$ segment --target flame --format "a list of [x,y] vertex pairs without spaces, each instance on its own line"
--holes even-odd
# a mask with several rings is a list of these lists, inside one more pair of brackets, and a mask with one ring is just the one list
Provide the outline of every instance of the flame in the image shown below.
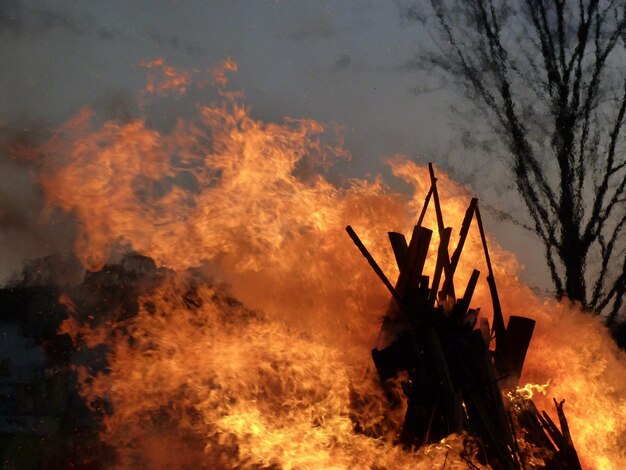
[[[547,388],[548,388],[550,384],[550,379],[548,382],[544,384],[534,384],[528,383],[521,387],[516,387],[515,394],[516,394],[525,399],[532,399],[535,393],[540,393],[546,397],[547,392]],[[513,395],[510,391],[508,395]]]
[[[430,185],[427,168],[398,156],[387,159],[393,174],[414,188],[411,197],[389,191],[380,177],[336,186],[324,177],[323,165],[346,153],[327,130],[314,120],[285,118],[283,122],[265,123],[253,117],[238,93],[221,92],[218,102],[198,107],[197,117],[179,120],[170,132],[158,132],[142,116],[125,123],[110,121],[98,125],[92,111],[86,109],[59,129],[41,149],[39,178],[49,205],[75,214],[80,229],[74,248],[85,268],[98,271],[114,254],[130,248],[177,272],[151,295],[142,297],[138,316],[109,325],[106,341],[109,351],[109,373],[81,370],[83,397],[94,406],[105,401],[113,413],[105,414],[102,440],[118,449],[121,467],[182,465],[182,458],[217,468],[260,464],[294,468],[466,468],[460,455],[468,445],[466,436],[451,436],[445,443],[409,454],[392,443],[402,412],[390,410],[371,370],[370,354],[389,295],[352,245],[343,228],[350,223],[390,278],[399,275],[385,237],[388,230],[404,231],[408,235]],[[553,412],[549,397],[565,398],[573,438],[586,468],[624,468],[626,464],[626,360],[599,322],[568,304],[540,298],[519,280],[520,262],[490,238],[492,260],[505,314],[521,314],[538,320],[522,381],[550,384],[550,397],[537,396],[538,407]],[[439,170],[438,181],[445,223],[458,230],[471,195]],[[486,274],[481,243],[473,224],[454,280],[461,293],[474,267]],[[145,65],[165,74],[163,83],[150,78],[148,92],[185,92],[191,85],[191,79],[158,61]],[[475,291],[473,305],[482,306],[481,315],[491,316],[488,288],[482,281]],[[200,268],[203,278],[213,279],[192,289],[196,300],[192,305],[185,300],[190,291],[188,268]],[[225,72],[237,69],[229,60],[214,74],[217,87],[226,86]],[[88,330],[68,320],[61,331],[87,336]],[[424,225],[436,228],[435,214],[428,212]],[[431,250],[438,244],[438,233],[434,233]],[[247,307],[226,300],[231,295]]]
[[181,94],[185,94],[191,82],[191,73],[187,71],[179,71],[174,67],[166,65],[163,58],[158,58],[151,61],[143,61],[139,64],[147,69],[156,69],[161,73],[148,73],[146,89],[147,92],[163,96],[167,94],[171,91],[175,91]]

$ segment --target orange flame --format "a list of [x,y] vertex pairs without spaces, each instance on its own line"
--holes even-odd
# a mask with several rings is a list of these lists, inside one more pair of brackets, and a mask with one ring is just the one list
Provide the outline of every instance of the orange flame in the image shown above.
[[[390,192],[379,177],[373,181],[355,180],[340,188],[310,169],[306,162],[326,161],[346,152],[331,143],[321,124],[307,119],[286,119],[281,123],[266,123],[253,118],[236,94],[223,93],[220,103],[201,107],[196,119],[181,119],[170,133],[158,133],[141,117],[126,123],[108,122],[96,127],[88,109],[60,128],[41,150],[45,156],[39,177],[49,203],[75,214],[80,228],[75,251],[87,269],[99,270],[114,252],[131,248],[180,273],[197,266],[248,307],[264,313],[253,313],[224,300],[223,294],[208,286],[197,288],[198,306],[190,307],[184,302],[185,282],[174,279],[145,299],[137,317],[127,321],[126,334],[110,331],[110,373],[88,378],[84,370],[82,392],[87,400],[106,399],[115,411],[106,419],[102,439],[118,447],[124,465],[130,467],[141,454],[146,465],[158,467],[163,447],[192,452],[176,432],[192,432],[205,448],[199,455],[210,465],[278,464],[285,468],[431,468],[447,462],[448,468],[466,468],[456,456],[463,448],[463,436],[451,436],[446,444],[411,454],[391,445],[392,439],[374,439],[353,431],[356,421],[362,429],[378,428],[378,435],[392,434],[398,418],[391,415],[371,371],[370,354],[389,296],[346,236],[343,228],[351,223],[390,279],[398,273],[385,239],[388,230],[409,232],[430,184],[426,168],[399,156],[388,160],[394,175],[414,187],[412,197]],[[490,238],[494,268],[505,314],[527,315],[539,321],[521,380],[533,383],[550,383],[550,397],[566,398],[572,436],[586,468],[626,468],[626,359],[596,320],[567,305],[538,297],[517,278],[522,265]],[[446,225],[459,228],[471,195],[439,171],[438,180]],[[456,286],[464,286],[474,266],[486,274],[477,227],[472,226],[455,278]],[[156,91],[183,90],[190,84],[159,61],[147,65],[162,68],[170,81],[150,86]],[[480,282],[472,302],[490,317],[489,288]],[[147,425],[162,414],[174,423],[168,434]],[[538,407],[552,411],[548,398],[537,397]],[[424,225],[436,228],[434,214],[428,214]],[[225,70],[236,70],[235,63],[225,62]],[[78,328],[66,322],[63,332]],[[439,239],[434,233],[431,251]]]
[[163,96],[167,94],[171,91],[175,91],[181,94],[185,94],[191,82],[191,73],[187,71],[180,71],[173,67],[166,65],[163,58],[158,58],[151,61],[143,61],[139,64],[147,69],[155,69],[163,76],[159,78],[159,73],[148,73],[147,77],[146,92]]
[[535,393],[540,393],[546,397],[547,392],[547,388],[548,388],[550,384],[550,379],[548,382],[544,384],[535,384],[527,383],[522,387],[518,387],[515,391],[515,393],[525,399],[532,399]]

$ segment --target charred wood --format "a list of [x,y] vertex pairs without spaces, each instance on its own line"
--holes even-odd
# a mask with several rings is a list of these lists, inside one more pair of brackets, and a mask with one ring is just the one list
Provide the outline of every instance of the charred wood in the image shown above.
[[[445,228],[433,167],[429,165],[431,185],[409,243],[401,233],[390,232],[389,237],[400,272],[396,285],[392,285],[351,227],[347,227],[348,233],[393,297],[381,329],[381,336],[387,340],[372,351],[372,357],[382,383],[386,386],[403,376],[402,388],[407,404],[404,422],[397,438],[407,449],[438,441],[452,433],[467,432],[478,444],[482,463],[504,469],[525,469],[526,465],[525,447],[518,446],[518,439],[523,439],[545,456],[547,469],[581,468],[563,410],[563,403],[555,403],[560,425],[560,429],[545,412],[539,413],[531,400],[520,397],[515,390],[533,334],[535,321],[525,317],[511,316],[505,330],[503,315],[477,199],[472,199],[463,219],[457,246],[450,259],[449,250],[452,228]],[[488,272],[486,279],[492,299],[494,316],[492,329],[486,318],[479,318],[480,309],[470,306],[481,273],[473,269],[462,298],[456,299],[453,279],[474,216],[477,222]],[[421,225],[430,199],[434,202],[440,238],[432,280],[424,270],[433,232]],[[398,394],[386,387],[391,406],[398,406]],[[488,349],[495,336],[495,350]],[[438,290],[443,278],[443,288]]]
[[398,268],[401,269],[405,261],[408,249],[407,241],[404,235],[400,233],[394,232],[388,232],[388,236],[391,244]]

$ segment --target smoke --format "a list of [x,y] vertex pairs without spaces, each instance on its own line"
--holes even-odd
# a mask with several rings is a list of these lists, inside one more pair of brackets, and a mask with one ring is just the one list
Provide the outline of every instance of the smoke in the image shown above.
[[2,261],[0,269],[0,285],[6,283],[10,277],[20,272],[26,262],[53,254],[74,258],[71,241],[74,236],[72,217],[57,211],[44,223],[41,216],[44,205],[44,198],[40,188],[32,176],[32,167],[9,157],[8,147],[37,145],[35,136],[42,136],[46,134],[42,128],[22,126],[18,129],[4,125],[0,129],[0,148],[5,151],[0,151],[0,228],[0,257]]

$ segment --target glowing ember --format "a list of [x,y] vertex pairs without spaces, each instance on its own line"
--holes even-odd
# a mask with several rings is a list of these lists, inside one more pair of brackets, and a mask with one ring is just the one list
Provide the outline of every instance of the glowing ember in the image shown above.
[[[430,184],[426,168],[397,156],[389,160],[393,174],[413,186],[412,198],[390,192],[380,180],[355,180],[342,189],[309,168],[345,153],[316,121],[287,119],[282,123],[265,123],[253,118],[238,96],[222,90],[220,103],[199,108],[196,119],[182,120],[167,134],[152,129],[144,118],[95,125],[88,109],[66,124],[41,149],[40,181],[50,204],[75,214],[80,228],[75,251],[87,269],[99,270],[114,253],[131,248],[176,271],[152,294],[143,298],[138,316],[91,330],[70,317],[60,330],[92,346],[94,337],[108,344],[109,372],[94,374],[81,367],[82,394],[93,407],[105,411],[101,439],[117,449],[121,467],[162,467],[204,463],[205,469],[259,464],[291,468],[442,468],[466,468],[460,454],[472,455],[468,436],[451,436],[444,443],[411,453],[392,445],[402,409],[391,411],[375,380],[370,355],[389,294],[355,252],[343,229],[350,222],[389,276],[398,275],[390,248],[382,244],[388,229],[409,230]],[[546,397],[534,395],[539,408],[552,411],[551,397],[567,400],[568,419],[578,452],[586,468],[626,468],[626,359],[596,320],[565,304],[540,298],[517,279],[521,268],[514,256],[489,240],[505,316],[518,313],[538,320],[521,383],[551,384]],[[445,220],[452,227],[460,226],[470,195],[442,173],[438,175]],[[184,92],[191,86],[190,75],[154,61],[150,73],[164,72],[164,80],[151,76],[148,92]],[[476,226],[472,227],[455,277],[464,286],[474,267],[486,272]],[[487,285],[479,282],[473,301],[488,317],[490,302]],[[215,74],[219,87],[225,87],[226,71],[236,68],[230,61]],[[428,214],[425,225],[436,227],[433,214]],[[247,307],[229,300],[223,289]],[[435,232],[430,249],[439,243]],[[199,267],[202,274],[184,272]]]

